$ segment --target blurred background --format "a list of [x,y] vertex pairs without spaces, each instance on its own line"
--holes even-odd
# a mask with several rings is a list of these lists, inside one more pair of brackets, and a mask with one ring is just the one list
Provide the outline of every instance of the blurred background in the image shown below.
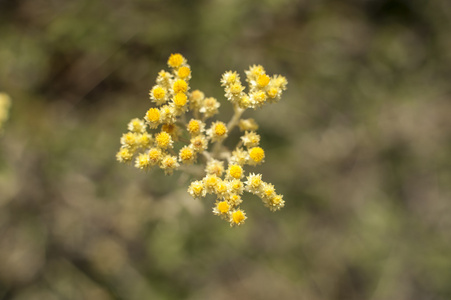
[[[451,299],[451,2],[446,0],[417,1],[413,0],[230,0],[194,1],[150,0],[108,1],[0,0],[0,92],[7,92],[12,100],[11,113],[0,137],[0,299],[318,299]],[[250,64],[262,64],[269,74],[282,74],[288,78],[288,88],[281,102],[243,115],[257,119],[267,157],[264,165],[256,169],[284,195],[287,207],[273,214],[255,197],[249,196],[243,206],[249,216],[245,225],[234,229],[211,213],[212,202],[196,202],[186,192],[188,182],[180,182],[180,176],[166,177],[158,170],[147,173],[115,162],[120,137],[132,117],[143,117],[150,104],[148,93],[170,53],[182,52],[194,70],[191,86],[221,100],[221,120],[228,121],[231,106],[224,100],[219,81],[224,70],[238,70],[242,76]]]

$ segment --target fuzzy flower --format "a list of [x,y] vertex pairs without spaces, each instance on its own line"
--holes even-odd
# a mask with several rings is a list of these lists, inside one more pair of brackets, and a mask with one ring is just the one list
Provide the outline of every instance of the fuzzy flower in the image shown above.
[[127,148],[123,147],[117,152],[116,157],[117,160],[122,163],[130,162],[132,160],[133,156],[133,152],[132,152]]
[[138,133],[142,133],[145,131],[146,127],[145,123],[140,119],[137,118],[133,118],[128,124],[128,130],[134,132]]
[[188,193],[194,198],[196,199],[207,196],[206,195],[206,189],[204,184],[203,181],[202,181],[199,180],[191,182],[191,183],[188,189]]
[[149,94],[152,101],[156,103],[155,104],[159,106],[165,103],[168,99],[168,93],[166,89],[162,86],[158,85],[155,85],[152,89]]
[[205,127],[205,123],[204,123],[200,120],[195,119],[191,119],[188,124],[187,127],[187,129],[191,136],[195,136],[203,132]]
[[158,148],[165,149],[172,148],[173,144],[173,141],[171,137],[167,132],[163,131],[162,131],[155,136],[155,141]]
[[186,60],[181,54],[177,53],[175,54],[171,54],[167,62],[169,67],[174,68],[178,68],[182,66],[182,65],[186,63]]
[[206,166],[205,171],[208,174],[213,174],[219,177],[221,177],[224,171],[224,163],[225,162],[214,159],[208,161]]
[[157,108],[150,108],[147,112],[144,119],[148,122],[147,123],[151,129],[158,127],[158,126],[160,123],[161,117],[160,110]]
[[123,134],[120,141],[122,146],[123,147],[131,149],[133,149],[136,147],[137,147],[138,138],[138,134],[134,132],[128,132],[124,134]]
[[246,190],[251,193],[255,194],[259,194],[263,183],[262,178],[261,180],[262,175],[260,174],[256,174],[252,173],[247,177],[247,181],[245,182],[246,186]]
[[221,85],[224,86],[229,86],[235,83],[240,81],[240,78],[237,72],[228,71],[224,73],[221,79]]
[[208,118],[213,116],[218,113],[218,110],[220,106],[220,104],[215,98],[211,97],[204,99],[203,105],[202,106],[199,111],[204,114],[205,118]]
[[232,211],[230,215],[229,221],[231,226],[238,226],[242,225],[247,218],[245,213],[244,211],[240,209],[235,209],[237,210]]
[[221,179],[217,176],[213,174],[208,174],[203,178],[203,182],[207,193],[214,193],[215,191],[216,186],[219,182]]
[[222,121],[218,121],[213,123],[212,123],[211,127],[207,130],[207,134],[213,142],[219,141],[224,139],[227,137],[228,133],[227,127],[226,127],[225,123],[221,122]]
[[179,79],[175,80],[172,87],[174,94],[181,93],[186,93],[188,89],[188,85],[186,81],[182,79]]
[[189,146],[185,146],[180,150],[179,155],[179,160],[184,164],[191,164],[195,161],[196,157],[196,152]]
[[196,152],[201,152],[207,149],[208,145],[208,142],[205,136],[201,134],[190,139],[190,144]]
[[230,164],[227,170],[227,178],[234,179],[238,179],[242,178],[243,174],[243,170],[241,166],[237,164],[232,164],[231,166]]
[[241,139],[243,143],[246,147],[251,147],[258,146],[260,141],[260,136],[253,131],[248,132],[247,130],[244,135],[241,138]]
[[163,157],[160,163],[160,168],[163,169],[166,175],[171,175],[175,169],[176,169],[180,166],[178,162],[177,163],[177,159],[175,156],[167,155]]
[[249,150],[249,162],[251,165],[255,165],[259,164],[263,162],[265,157],[265,153],[263,149],[260,147],[254,147],[250,149]]
[[190,108],[192,110],[198,111],[201,107],[205,98],[205,97],[204,93],[198,90],[193,90],[195,91],[192,91],[189,98]]
[[163,157],[163,154],[161,150],[162,149],[156,148],[150,148],[148,154],[149,160],[151,165],[154,165],[159,164]]
[[151,164],[149,156],[143,153],[139,154],[135,161],[135,167],[142,170],[147,170],[151,165]]
[[248,160],[248,156],[249,156],[248,152],[244,150],[241,148],[237,148],[232,152],[232,156],[230,158],[230,162],[233,164],[241,165],[242,166],[246,164]]
[[228,218],[229,216],[229,212],[231,208],[231,206],[227,201],[223,200],[224,201],[216,201],[215,205],[213,209],[213,213],[223,218]]
[[145,149],[146,148],[151,144],[152,140],[152,139],[151,135],[146,132],[145,133],[139,134],[138,134],[136,138],[136,142],[137,146],[138,146]]

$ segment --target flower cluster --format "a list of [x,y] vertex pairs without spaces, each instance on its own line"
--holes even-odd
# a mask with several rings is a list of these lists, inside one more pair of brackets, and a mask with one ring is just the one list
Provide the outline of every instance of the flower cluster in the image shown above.
[[[222,76],[221,83],[225,90],[225,97],[233,104],[234,114],[228,123],[210,119],[219,113],[220,102],[212,97],[207,97],[199,90],[190,90],[191,69],[186,60],[181,54],[171,54],[167,62],[171,72],[163,70],[159,72],[156,81],[149,94],[151,100],[154,104],[146,113],[142,119],[132,119],[128,125],[128,132],[124,133],[120,140],[122,146],[116,155],[117,161],[125,163],[134,162],[135,167],[142,170],[148,170],[153,167],[161,168],[168,175],[179,169],[188,171],[190,166],[199,162],[205,166],[203,178],[191,182],[187,192],[196,199],[204,198],[209,194],[214,195],[216,201],[213,208],[213,213],[228,221],[231,226],[243,224],[247,217],[241,206],[243,193],[247,192],[257,195],[272,212],[284,206],[283,195],[277,194],[273,184],[262,181],[262,174],[246,173],[247,166],[254,166],[264,163],[265,151],[260,145],[260,137],[257,132],[258,126],[254,120],[240,118],[247,108],[257,109],[268,103],[278,102],[287,84],[286,78],[280,75],[272,76],[267,75],[263,67],[259,65],[251,66],[245,73],[249,89],[247,93],[237,72],[228,71]],[[243,134],[232,151],[222,143],[236,126]]]

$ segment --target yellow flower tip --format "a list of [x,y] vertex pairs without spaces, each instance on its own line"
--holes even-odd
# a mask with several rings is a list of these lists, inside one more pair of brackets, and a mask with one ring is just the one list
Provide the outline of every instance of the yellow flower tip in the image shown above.
[[174,96],[173,101],[177,108],[180,108],[187,104],[187,98],[186,94],[182,93],[178,93]]
[[128,130],[134,132],[140,133],[145,131],[145,126],[146,126],[143,121],[137,118],[135,118],[131,120],[128,125]]
[[190,97],[192,101],[197,102],[202,101],[205,97],[204,93],[199,90],[194,90],[193,92],[192,90]]
[[174,83],[173,86],[173,90],[175,94],[182,93],[186,93],[188,89],[188,85],[185,80],[181,79],[177,79]]
[[206,166],[205,171],[208,174],[213,174],[219,177],[222,176],[222,175],[224,171],[224,162],[219,160],[213,159],[208,161]]
[[230,176],[236,179],[240,179],[242,177],[243,171],[242,167],[238,165],[231,165],[229,168],[229,172],[228,172]]
[[145,154],[139,154],[139,155],[136,159],[135,163],[135,167],[139,169],[144,170],[150,167],[151,163],[149,156]]
[[184,146],[180,151],[179,155],[180,159],[183,163],[189,163],[193,161],[195,157],[195,152],[190,147],[186,146]]
[[230,209],[230,205],[226,202],[228,201],[222,201],[217,204],[217,210],[222,214],[226,214],[228,213]]
[[236,194],[233,194],[227,199],[231,206],[236,206],[242,203],[242,200],[240,196]]
[[186,66],[183,66],[179,68],[177,72],[177,76],[182,79],[188,79],[191,73],[191,69],[190,68]]
[[243,91],[244,87],[238,82],[239,83],[235,83],[230,86],[230,92],[233,94],[239,94]]
[[264,88],[265,87],[269,84],[270,80],[270,78],[269,76],[265,74],[262,74],[257,77],[257,83],[260,88]]
[[151,148],[148,153],[148,156],[151,164],[154,165],[158,163],[159,163],[162,158],[162,153],[160,149],[156,148]]
[[215,135],[220,136],[224,136],[227,132],[227,128],[224,123],[220,122],[218,122],[214,127],[214,131]]
[[147,121],[151,122],[152,123],[158,123],[160,120],[160,113],[159,109],[155,108],[151,108],[147,111],[146,116]]
[[231,214],[231,220],[230,218],[231,226],[236,225],[240,226],[239,225],[243,224],[246,219],[247,218],[245,212],[240,209],[236,210]]
[[163,87],[159,86],[155,86],[151,91],[151,93],[156,100],[160,100],[164,99],[166,95],[166,91]]
[[171,54],[168,60],[168,65],[173,68],[177,68],[181,66],[185,61],[185,59],[181,54],[177,53],[175,54]]
[[190,134],[195,134],[193,135],[200,133],[201,125],[199,124],[201,124],[199,120],[191,119],[193,120],[190,120],[187,126],[187,130],[188,130]]
[[263,149],[260,147],[254,147],[249,150],[249,156],[253,162],[258,163],[262,162],[265,157],[265,153]]
[[137,143],[140,147],[145,148],[147,148],[150,144],[152,140],[151,135],[147,133],[142,133],[144,134],[139,134],[137,138]]
[[260,107],[264,105],[267,99],[267,96],[265,92],[260,90],[260,91],[253,92],[250,97],[251,104],[253,105],[253,109],[254,108]]
[[204,135],[201,134],[194,137],[190,140],[190,143],[195,151],[198,152],[205,150],[208,146],[208,142]]
[[216,175],[208,174],[203,178],[203,182],[208,192],[210,193],[214,191],[220,179]]
[[219,196],[225,196],[228,192],[228,187],[227,182],[223,181],[224,180],[219,179],[216,184],[215,189],[214,187],[215,193]]
[[158,133],[155,138],[156,143],[159,148],[166,149],[172,147],[172,143],[173,143],[172,139],[169,133],[163,131],[159,133]]
[[188,193],[194,198],[198,198],[203,197],[206,195],[206,192],[204,184],[202,181],[197,180],[192,182],[191,183],[188,189]]
[[130,148],[133,148],[137,146],[138,138],[138,134],[134,132],[128,132],[125,134],[121,137],[121,142],[122,146]]
[[285,202],[282,195],[275,195],[267,202],[266,206],[268,206],[269,207],[271,211],[276,211],[281,209],[281,208],[285,206]]
[[267,91],[268,96],[271,98],[276,98],[279,92],[280,91],[276,88],[273,87],[271,88]]
[[133,154],[129,149],[125,148],[122,148],[117,152],[116,157],[116,158],[118,161],[123,163],[131,161]]
[[167,155],[162,159],[160,167],[163,169],[164,169],[166,175],[168,175],[172,174],[174,169],[175,169],[180,166],[179,165],[175,156]]

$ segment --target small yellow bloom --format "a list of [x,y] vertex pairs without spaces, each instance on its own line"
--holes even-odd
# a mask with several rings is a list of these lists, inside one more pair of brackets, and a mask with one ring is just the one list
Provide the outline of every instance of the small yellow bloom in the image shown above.
[[187,127],[188,132],[193,136],[195,136],[201,133],[204,129],[205,125],[202,121],[194,119],[191,119],[188,124]]
[[140,119],[136,118],[135,118],[131,120],[128,125],[128,130],[133,132],[140,133],[144,132],[146,127],[145,123]]
[[200,152],[208,148],[208,142],[204,135],[200,134],[192,138],[191,137],[190,144],[196,152]]
[[190,68],[187,66],[183,66],[179,68],[177,72],[177,76],[182,79],[189,79],[191,72]]
[[208,131],[207,133],[212,140],[213,141],[217,141],[225,139],[227,137],[227,133],[228,131],[226,126],[225,123],[221,122],[222,121],[219,121],[212,123],[211,127]]
[[162,157],[162,151],[158,148],[151,148],[148,153],[150,163],[153,165],[157,164],[161,161]]
[[158,108],[150,108],[147,112],[145,118],[145,120],[149,123],[149,127],[152,128],[156,128],[160,122],[160,112]]
[[220,103],[214,98],[213,97],[209,97],[205,99],[204,98],[203,104],[200,108],[199,111],[204,114],[206,118],[208,118],[218,113],[218,108],[220,107]]
[[203,182],[205,186],[208,193],[213,193],[217,184],[220,180],[220,178],[218,178],[218,176],[212,174],[208,174],[203,178]]
[[174,169],[178,168],[179,166],[177,159],[175,156],[167,155],[161,160],[160,166],[164,171],[166,175],[169,175],[173,173]]
[[172,148],[173,141],[172,140],[171,136],[167,132],[163,131],[156,135],[155,140],[158,147],[162,149]]
[[205,197],[206,195],[206,190],[203,181],[194,181],[193,183],[192,181],[188,189],[188,192],[192,197],[198,199],[196,198]]
[[193,162],[196,156],[194,151],[191,147],[187,146],[185,146],[180,150],[179,155],[180,161],[183,163],[188,164]]
[[247,178],[246,185],[246,189],[247,191],[255,194],[259,194],[260,193],[260,189],[263,182],[261,178],[262,176],[261,174],[257,174],[251,173]]
[[230,207],[230,206],[226,201],[222,201],[218,203],[217,208],[218,209],[220,213],[225,214],[229,211]]
[[262,88],[266,87],[269,83],[270,81],[270,77],[268,75],[264,74],[260,74],[257,78],[257,83],[258,87]]
[[174,96],[173,101],[174,103],[177,108],[180,108],[186,105],[187,101],[187,97],[186,94],[182,93],[178,93]]
[[175,94],[180,93],[186,93],[188,89],[188,85],[185,80],[181,79],[177,79],[174,83],[173,86],[173,90]]
[[224,73],[221,79],[221,85],[229,86],[230,85],[234,83],[239,82],[240,79],[238,74],[237,73],[237,72],[228,71]]
[[241,178],[243,174],[243,170],[241,166],[239,165],[230,165],[228,169],[228,175],[233,178],[238,179],[240,179]]
[[139,154],[135,161],[135,167],[139,169],[144,170],[148,169],[149,166],[150,168],[151,162],[148,155],[142,153],[140,154]]
[[249,150],[250,163],[252,164],[256,164],[260,163],[264,160],[265,156],[265,154],[264,150],[260,147],[254,147]]
[[142,148],[147,148],[150,144],[152,140],[152,139],[151,135],[147,133],[142,133],[144,134],[139,134],[137,137],[137,145],[141,147]]
[[250,94],[250,98],[251,104],[254,109],[262,107],[265,103],[267,99],[267,96],[265,92],[260,90],[261,91],[257,91]]
[[217,196],[219,197],[223,197],[227,196],[227,195],[229,191],[228,183],[227,182],[220,179],[216,183],[214,191]]
[[239,195],[243,193],[244,189],[244,185],[242,181],[238,179],[233,179],[233,180],[229,182],[229,188],[232,194],[233,193]]
[[119,162],[123,163],[131,161],[132,157],[133,157],[133,153],[127,148],[121,148],[117,154],[116,153],[116,158]]
[[123,147],[134,148],[137,146],[138,134],[134,132],[128,132],[124,134],[123,134],[121,138],[121,143]]
[[260,136],[253,131],[248,132],[247,130],[244,135],[241,138],[241,139],[243,143],[246,147],[253,147],[258,145],[260,141]]
[[161,105],[167,101],[167,93],[166,89],[159,85],[155,85],[150,92],[150,96],[151,100],[155,102],[157,105]]
[[208,174],[213,174],[219,177],[222,176],[222,175],[224,171],[224,163],[225,162],[213,159],[208,161],[206,166],[205,171]]
[[231,206],[235,207],[242,203],[242,200],[240,196],[236,194],[231,194],[227,199],[228,202]]
[[185,64],[185,59],[181,54],[177,53],[175,54],[171,54],[168,60],[168,63],[169,67],[173,68],[177,68],[181,66],[184,62]]
[[232,226],[236,225],[238,226],[244,223],[244,222],[247,218],[246,215],[243,210],[239,209],[236,210],[231,213],[230,221],[231,225]]

